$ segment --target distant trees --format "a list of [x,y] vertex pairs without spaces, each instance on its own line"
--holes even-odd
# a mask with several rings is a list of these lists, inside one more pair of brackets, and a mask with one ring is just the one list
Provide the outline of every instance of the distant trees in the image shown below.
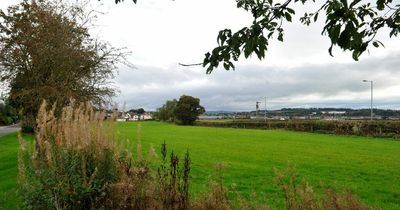
[[9,99],[8,101],[7,99],[1,102],[0,103],[0,125],[8,125],[14,123],[16,123],[19,118],[19,115],[16,109],[10,104]]
[[144,115],[145,111],[143,108],[138,108],[140,109],[132,109],[128,111],[129,113],[142,115],[143,113]]
[[171,100],[167,100],[165,104],[161,107],[157,109],[156,115],[157,119],[162,120],[160,121],[175,122],[175,118],[174,111],[177,105],[178,101],[175,99]]
[[32,1],[24,0],[20,4],[10,7],[5,11],[0,10],[0,81],[8,83],[10,100],[20,109],[27,119],[34,122],[39,106],[45,98],[50,105],[56,102],[58,107],[64,106],[72,98],[78,102],[91,101],[96,104],[102,103],[115,93],[113,88],[109,86],[109,79],[113,78],[116,63],[122,61],[125,54],[118,49],[113,48],[108,44],[97,40],[90,37],[88,28],[93,17],[81,7],[76,5],[68,5],[59,1]]
[[200,105],[200,99],[190,96],[182,95],[179,100],[174,99],[172,100],[168,100],[162,107],[158,108],[155,114],[156,118],[162,121],[174,122],[179,124],[188,125],[192,125],[198,117],[200,115],[205,112],[205,108]]
[[145,118],[141,118],[143,117],[141,116],[147,112],[142,108],[137,108],[139,109],[130,109],[128,112],[131,117],[137,116],[135,118],[137,117],[137,120],[140,120]]
[[200,100],[199,98],[191,97],[193,96],[182,95],[179,100],[174,111],[174,114],[176,118],[181,124],[186,125],[191,125],[195,122],[199,115],[203,114],[205,111],[204,106],[203,108],[200,104]]

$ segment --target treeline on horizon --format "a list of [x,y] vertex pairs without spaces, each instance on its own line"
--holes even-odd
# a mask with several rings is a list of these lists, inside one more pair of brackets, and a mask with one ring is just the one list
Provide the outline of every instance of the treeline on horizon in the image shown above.
[[[313,115],[311,114],[318,115],[328,114],[323,112],[339,111],[337,112],[346,112],[342,116],[356,117],[365,116],[370,116],[371,109],[363,109],[341,108],[284,108],[277,110],[267,110],[267,116],[296,116]],[[400,117],[400,110],[386,109],[373,109],[374,116],[389,117]],[[203,115],[214,116],[219,115],[230,114],[234,113],[237,114],[255,116],[257,111],[241,111],[237,112],[233,111],[208,111]],[[258,113],[260,116],[264,114],[265,110],[259,110]]]

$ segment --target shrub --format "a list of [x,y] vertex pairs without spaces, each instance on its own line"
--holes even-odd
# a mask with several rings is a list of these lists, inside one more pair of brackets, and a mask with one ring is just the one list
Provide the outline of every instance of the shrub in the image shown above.
[[25,124],[21,124],[21,131],[22,133],[33,134],[34,132],[34,127],[30,125]]

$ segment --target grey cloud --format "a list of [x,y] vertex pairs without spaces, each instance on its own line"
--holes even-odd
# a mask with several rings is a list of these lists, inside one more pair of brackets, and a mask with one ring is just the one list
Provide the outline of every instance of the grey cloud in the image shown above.
[[150,110],[159,107],[168,99],[177,98],[183,94],[189,94],[200,98],[207,110],[252,110],[256,101],[262,96],[266,96],[268,100],[268,108],[272,109],[284,107],[362,107],[368,106],[369,94],[368,84],[360,82],[364,79],[374,79],[376,90],[392,90],[391,93],[376,95],[378,106],[390,108],[400,108],[400,93],[393,93],[393,88],[400,84],[400,72],[398,68],[400,64],[400,52],[389,56],[378,58],[370,58],[363,61],[343,64],[304,65],[296,67],[286,68],[282,67],[247,65],[237,66],[236,71],[226,71],[220,68],[210,75],[206,75],[203,68],[187,68],[175,66],[165,69],[146,66],[139,66],[137,70],[127,71],[121,71],[116,80],[116,85],[120,87],[121,94],[116,100],[120,102],[126,101],[128,106],[135,107],[143,107]]

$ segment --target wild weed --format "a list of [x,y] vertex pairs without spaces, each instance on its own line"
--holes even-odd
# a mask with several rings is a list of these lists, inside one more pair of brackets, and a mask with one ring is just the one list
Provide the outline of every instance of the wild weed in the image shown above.
[[295,170],[293,166],[291,166],[286,169],[282,171],[278,171],[276,178],[276,183],[280,188],[283,192],[285,196],[285,206],[287,210],[301,210],[305,209],[310,210],[365,210],[370,208],[361,202],[357,197],[352,194],[348,192],[336,192],[330,189],[327,189],[324,194],[322,199],[319,199],[317,195],[309,184],[303,180],[299,180]]

